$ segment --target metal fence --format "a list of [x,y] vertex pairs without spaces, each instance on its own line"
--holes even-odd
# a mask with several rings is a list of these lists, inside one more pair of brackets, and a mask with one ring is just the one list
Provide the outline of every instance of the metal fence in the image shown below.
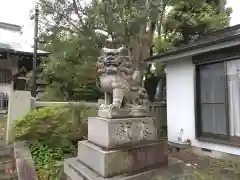
[[0,69],[0,84],[1,88],[0,97],[0,110],[6,110],[8,107],[9,96],[7,92],[10,84],[11,84],[11,78],[12,74],[10,73],[12,73],[10,69]]
[[7,93],[1,92],[0,93],[0,110],[3,109],[7,109],[8,107],[9,95]]

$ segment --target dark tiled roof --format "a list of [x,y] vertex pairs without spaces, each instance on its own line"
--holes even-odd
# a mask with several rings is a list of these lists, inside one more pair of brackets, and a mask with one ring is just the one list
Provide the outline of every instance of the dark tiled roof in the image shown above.
[[1,29],[5,29],[13,31],[21,32],[22,28],[20,25],[12,24],[4,22],[0,22],[0,27]]
[[14,52],[14,50],[12,46],[8,44],[4,43],[1,43],[0,41],[0,52],[5,51],[8,49],[10,51]]
[[[21,26],[13,24],[6,23],[4,22],[0,22],[0,30],[3,30],[3,32],[11,32],[10,34],[6,35],[2,35],[0,38],[0,52],[7,53],[19,54],[24,55],[32,55],[33,53],[33,48],[22,43],[19,43],[19,39],[14,39],[10,36],[13,31],[15,35],[17,31],[17,34],[18,32],[20,38],[21,34]],[[50,54],[51,53],[39,50],[37,51],[38,55],[42,55],[42,56]],[[10,40],[8,39],[12,39],[12,41]],[[15,37],[14,35],[13,37]],[[5,37],[6,36],[8,37]]]
[[[13,43],[7,42],[0,42],[0,53],[3,52],[7,52],[15,54],[18,54],[29,55],[33,54],[33,48],[29,46],[25,46],[25,47],[18,43],[11,42]],[[46,55],[50,54],[49,52],[38,50],[38,55]]]
[[191,43],[188,45],[182,46],[178,48],[174,48],[170,50],[163,53],[152,56],[145,60],[147,61],[151,61],[155,59],[160,59],[158,58],[164,57],[170,55],[176,54],[184,51],[191,50],[196,49],[194,48],[199,48],[206,45],[217,44],[217,43],[225,40],[230,39],[237,37],[240,37],[240,24],[231,27],[225,28],[220,30],[205,34],[205,35],[199,38],[195,41]]

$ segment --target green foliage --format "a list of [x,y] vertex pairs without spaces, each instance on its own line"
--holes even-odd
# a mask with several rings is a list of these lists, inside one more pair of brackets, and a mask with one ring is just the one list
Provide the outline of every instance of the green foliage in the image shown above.
[[165,33],[168,33],[167,41],[172,43],[174,47],[183,44],[187,44],[199,37],[209,32],[223,28],[229,26],[231,10],[231,8],[225,8],[223,13],[220,13],[219,8],[220,10],[219,4],[215,2],[211,1],[202,1],[198,4],[194,4],[182,1],[174,5],[168,14],[164,24]]
[[188,44],[197,39],[198,37],[210,32],[229,26],[230,20],[230,16],[233,9],[225,7],[226,2],[220,7],[219,1],[211,0],[205,0],[203,1],[194,2],[192,1],[179,1],[175,3],[168,9],[168,13],[165,13],[162,19],[162,23],[161,28],[158,32],[158,36],[154,37],[154,52],[161,53],[175,47]]
[[30,145],[30,149],[32,154],[33,159],[35,163],[36,168],[38,177],[38,179],[56,180],[60,180],[63,175],[63,169],[62,167],[64,158],[64,154],[63,150],[59,147],[53,147],[41,141],[36,141],[38,142],[33,143]]
[[87,117],[96,115],[96,108],[83,106],[85,105],[70,104],[70,105],[63,107],[46,107],[37,109],[30,112],[26,115],[20,119],[16,121],[15,126],[15,132],[17,140],[26,140],[31,143],[30,147],[32,154],[33,158],[35,162],[39,179],[44,178],[50,180],[59,180],[63,173],[62,168],[62,162],[64,158],[76,156],[77,146],[77,142],[85,138],[87,133]]
[[168,41],[163,37],[157,36],[156,38],[155,36],[153,43],[154,43],[154,47],[153,51],[156,53],[161,53],[166,51],[172,48],[172,43]]
[[[96,109],[92,108],[81,105],[70,105],[65,107],[46,107],[37,109],[30,112],[22,118],[16,121],[15,126],[15,133],[18,140],[28,140],[26,141],[42,140],[51,145],[67,146],[73,142],[71,141],[81,140],[84,135],[86,135],[86,120],[89,115],[94,115]],[[72,119],[76,119],[76,116],[78,121],[74,121],[73,123]]]
[[42,98],[38,100],[43,101],[57,101],[55,102],[59,101],[58,102],[63,100],[64,99],[63,94],[61,90],[54,87],[47,86],[45,89],[45,91],[43,97],[40,97]]
[[[76,40],[68,39],[66,43],[65,40],[61,40],[52,42],[50,47],[47,47],[47,51],[49,48],[49,52],[53,48],[54,52],[48,59],[45,59],[44,66],[43,76],[49,85],[48,90],[55,90],[58,99],[71,100],[87,100],[91,101],[96,100],[101,96],[99,89],[96,85],[96,77],[95,64],[99,51],[95,44],[91,45],[89,41],[84,38],[72,37]],[[47,92],[48,99],[51,100],[51,93]],[[58,47],[58,45],[62,47],[58,49],[54,49]],[[57,97],[52,97],[53,100]],[[81,45],[84,44],[85,46]],[[63,43],[63,45],[60,44]]]
[[[150,55],[149,50],[154,43],[154,52],[160,53],[181,45],[190,43],[200,36],[208,32],[228,26],[231,12],[231,8],[225,8],[224,4],[220,6],[219,2],[215,0],[205,0],[201,1],[197,0],[151,0],[147,1],[143,0],[136,1],[120,0],[94,0],[87,5],[78,0],[69,1],[49,0],[39,0],[40,7],[41,37],[45,42],[45,44],[41,44],[46,50],[52,52],[51,56],[43,61],[44,67],[43,72],[45,78],[49,85],[47,89],[54,93],[47,92],[46,98],[50,100],[54,99],[75,100],[95,100],[102,96],[96,84],[96,79],[95,64],[99,54],[99,50],[104,44],[106,38],[110,37],[116,46],[125,45],[135,50],[132,55],[133,65],[138,64],[138,61],[142,61]],[[151,33],[156,32],[156,37],[152,37]],[[141,67],[145,63],[139,62]],[[152,29],[147,31],[145,29]]]

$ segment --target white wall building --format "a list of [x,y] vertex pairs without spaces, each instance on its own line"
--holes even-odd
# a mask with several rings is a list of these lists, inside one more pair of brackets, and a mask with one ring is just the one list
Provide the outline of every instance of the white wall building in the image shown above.
[[191,141],[191,146],[197,148],[201,151],[206,151],[210,153],[214,152],[218,152],[236,155],[240,155],[240,50],[240,25],[236,25],[210,34],[200,39],[192,44],[151,57],[146,61],[155,63],[162,62],[166,63],[167,95],[167,107],[168,141],[177,143],[182,128],[185,141],[187,139]]
[[[14,83],[11,79],[13,75],[16,75],[19,71],[19,70],[23,68],[27,71],[31,71],[33,64],[33,48],[26,44],[23,37],[22,36],[22,26],[6,23],[0,22],[0,111],[5,105],[2,101],[2,94],[7,94],[9,95],[12,91],[14,87]],[[46,56],[50,53],[47,52],[38,50],[37,55],[38,57],[37,64],[39,64],[39,60],[42,56]]]
[[[13,88],[13,85],[10,80],[11,76],[18,71],[18,66],[16,58],[12,58],[8,57],[3,54],[1,54],[0,59],[0,109],[1,109],[6,105],[3,101],[5,95],[9,95]],[[21,36],[22,32],[21,30],[21,26],[6,23],[0,22],[0,48],[3,47],[7,48],[9,46],[18,46],[21,41]]]

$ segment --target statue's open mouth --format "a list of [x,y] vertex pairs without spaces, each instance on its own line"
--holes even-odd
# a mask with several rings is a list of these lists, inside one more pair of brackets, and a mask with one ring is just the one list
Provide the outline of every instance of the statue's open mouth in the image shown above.
[[121,62],[114,60],[105,60],[104,63],[105,66],[108,67],[112,66],[117,67],[121,64]]

